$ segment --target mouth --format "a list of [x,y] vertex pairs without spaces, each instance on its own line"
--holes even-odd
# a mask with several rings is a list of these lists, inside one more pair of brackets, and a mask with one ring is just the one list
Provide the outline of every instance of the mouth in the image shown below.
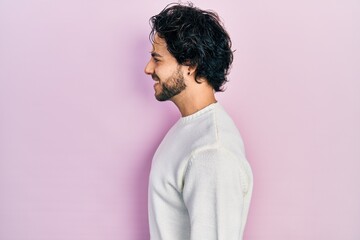
[[159,82],[160,81],[157,75],[156,74],[152,74],[152,76],[151,76],[154,81]]
[[160,85],[160,82],[158,81],[156,81],[153,86],[153,87],[156,92],[159,87]]

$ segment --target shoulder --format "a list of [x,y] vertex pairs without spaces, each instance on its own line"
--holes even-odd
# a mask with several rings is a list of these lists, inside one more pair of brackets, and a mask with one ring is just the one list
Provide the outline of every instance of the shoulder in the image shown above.
[[189,159],[189,164],[191,164],[195,161],[203,161],[207,163],[220,164],[235,164],[235,165],[242,161],[246,161],[245,155],[237,153],[225,147],[222,144],[216,143],[214,145],[210,146],[206,146],[202,148],[200,148],[192,152]]

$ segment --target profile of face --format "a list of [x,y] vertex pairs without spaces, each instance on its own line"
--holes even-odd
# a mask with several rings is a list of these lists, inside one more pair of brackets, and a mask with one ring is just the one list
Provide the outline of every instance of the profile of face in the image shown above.
[[171,100],[175,96],[181,93],[186,87],[184,75],[181,69],[185,66],[180,65],[167,49],[166,41],[155,34],[153,45],[153,49],[151,52],[151,58],[147,64],[145,68],[145,74],[150,75],[155,82],[154,86],[155,96],[158,101],[162,101]]

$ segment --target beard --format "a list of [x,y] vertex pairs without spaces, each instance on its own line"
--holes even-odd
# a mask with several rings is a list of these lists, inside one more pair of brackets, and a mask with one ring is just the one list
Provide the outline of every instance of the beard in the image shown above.
[[[180,67],[178,67],[177,71],[173,73],[174,74],[163,82],[158,81],[161,86],[161,90],[157,95],[155,92],[155,98],[159,101],[166,101],[177,95],[183,91],[186,87],[185,80],[184,82],[184,77],[180,70]],[[159,80],[158,76],[154,73],[152,77]]]

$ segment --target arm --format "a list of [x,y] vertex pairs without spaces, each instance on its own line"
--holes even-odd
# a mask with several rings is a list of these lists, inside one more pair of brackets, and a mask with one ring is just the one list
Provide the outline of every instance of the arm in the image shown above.
[[191,240],[197,240],[201,239],[212,240],[241,240],[243,229],[245,223],[248,207],[244,198],[248,191],[250,178],[249,174],[244,167],[246,163],[245,159],[236,158],[230,153],[223,149],[216,148],[204,150],[192,156],[189,163],[185,176],[183,195],[184,201],[189,213],[191,225]]

